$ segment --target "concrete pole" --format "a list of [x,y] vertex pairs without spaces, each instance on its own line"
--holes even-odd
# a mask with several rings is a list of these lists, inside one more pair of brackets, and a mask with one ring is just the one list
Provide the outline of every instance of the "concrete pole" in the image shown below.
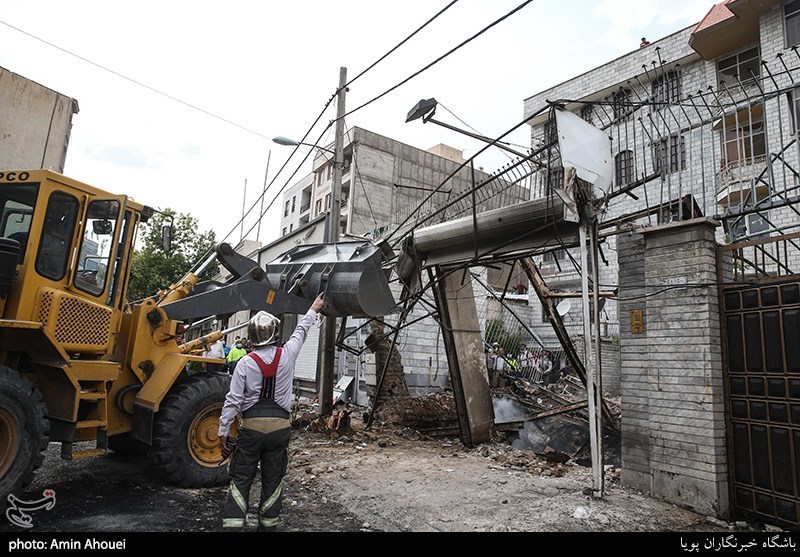
[[597,498],[604,497],[604,464],[602,399],[602,349],[600,329],[600,298],[599,293],[600,289],[599,276],[599,244],[597,220],[593,219],[590,228],[589,244],[590,250],[589,254],[591,258],[593,314],[593,338],[594,354],[593,365],[594,379],[593,383],[594,405],[594,412],[588,418],[596,424],[597,435],[595,452],[599,466],[593,467],[595,482],[593,496]]
[[[344,161],[344,123],[347,68],[340,68],[339,85],[337,92],[337,116],[335,130],[335,137],[332,184],[331,189],[331,205],[329,209],[327,225],[327,242],[337,244],[340,236],[340,215],[342,180]],[[320,341],[321,346],[319,362],[319,417],[326,417],[332,415],[333,405],[333,398],[336,327],[336,321],[335,317],[325,316]],[[335,268],[330,270],[335,273]]]
[[[598,426],[596,408],[595,387],[596,363],[590,314],[589,269],[589,256],[590,242],[589,238],[593,231],[591,224],[583,217],[579,228],[580,238],[580,247],[583,318],[585,362],[587,379],[586,383],[588,404],[590,445],[593,481],[592,496],[596,498],[603,498],[603,461],[600,446],[600,436],[602,432]],[[595,290],[598,286],[595,282],[594,286]]]

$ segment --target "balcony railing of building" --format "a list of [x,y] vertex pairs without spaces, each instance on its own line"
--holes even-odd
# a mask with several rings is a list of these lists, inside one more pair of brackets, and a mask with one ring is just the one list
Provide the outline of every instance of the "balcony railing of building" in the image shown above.
[[747,190],[754,184],[761,181],[761,177],[765,175],[764,171],[767,163],[767,155],[758,155],[758,156],[729,161],[721,161],[721,169],[716,175],[716,190],[718,202],[727,204],[726,198],[729,202],[733,193]]

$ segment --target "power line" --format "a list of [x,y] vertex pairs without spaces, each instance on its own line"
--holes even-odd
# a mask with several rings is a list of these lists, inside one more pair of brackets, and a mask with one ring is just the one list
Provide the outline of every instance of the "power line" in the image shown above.
[[[347,83],[348,86],[372,69],[441,15],[454,5],[459,0],[454,0],[446,6],[402,41],[357,75]],[[297,145],[290,156],[278,172],[253,205],[242,217],[242,218],[223,239],[229,237],[251,212],[255,205],[261,200],[291,159],[301,145]],[[289,184],[292,178],[297,172],[308,157],[307,154],[295,170],[276,194],[269,203],[266,209],[262,210],[259,218],[263,218],[278,198],[278,197],[286,188]],[[323,110],[300,141],[300,143],[305,143],[308,136],[311,132],[338,93],[338,89],[327,103]],[[330,129],[336,120],[330,122],[314,144],[315,146],[320,142],[326,131]],[[253,225],[247,232],[249,234],[256,225]],[[205,259],[206,255],[201,260]]]
[[350,85],[365,74],[407,42],[436,19],[458,2],[460,0],[453,0],[446,6],[417,29],[385,54],[349,81],[347,82],[346,86]]
[[523,8],[534,0],[527,0],[503,16],[499,18],[470,37],[448,51],[408,77],[377,96],[346,113],[344,116],[348,116],[385,96],[432,67],[486,32]]
[[141,87],[199,112],[252,134],[265,139],[271,140],[271,138],[261,133],[211,112],[160,90],[93,61],[39,37],[1,20],[0,19],[0,23],[14,30],[71,56]]

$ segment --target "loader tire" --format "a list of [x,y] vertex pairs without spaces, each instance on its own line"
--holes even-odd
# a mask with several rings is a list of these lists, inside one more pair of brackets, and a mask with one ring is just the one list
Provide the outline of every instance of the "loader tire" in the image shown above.
[[6,366],[0,365],[0,494],[1,508],[5,506],[7,495],[16,494],[30,483],[44,459],[44,452],[48,446],[50,422],[47,418],[47,408],[41,392],[26,378],[14,370]]
[[168,482],[190,488],[220,486],[228,483],[228,471],[220,452],[217,432],[221,410],[230,385],[230,376],[222,373],[206,372],[189,377],[186,381],[176,386],[164,399],[155,417],[152,453],[154,464]]

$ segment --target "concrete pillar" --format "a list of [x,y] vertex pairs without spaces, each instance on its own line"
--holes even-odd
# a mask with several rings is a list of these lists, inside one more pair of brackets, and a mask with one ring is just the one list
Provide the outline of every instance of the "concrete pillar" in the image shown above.
[[478,319],[471,276],[460,271],[448,273],[437,267],[437,278],[441,278],[434,289],[442,323],[448,324],[450,328],[442,330],[444,342],[460,425],[462,441],[470,448],[490,440],[492,427],[494,423],[494,413],[490,389],[483,341]]
[[[715,220],[695,219],[652,228],[621,238],[620,263],[621,332],[623,438],[622,443],[623,466],[622,481],[673,503],[689,506],[698,512],[727,516],[729,512],[723,381],[716,260]],[[637,310],[641,310],[642,333],[633,332],[632,322],[638,321]]]
[[[620,359],[620,385],[623,416],[621,422],[622,445],[621,450],[622,465],[621,480],[624,484],[643,491],[650,491],[649,379],[648,375],[647,330],[645,318],[645,286],[644,237],[640,234],[629,232],[618,237],[619,285]],[[641,328],[636,329],[631,325],[636,322],[641,322]]]

